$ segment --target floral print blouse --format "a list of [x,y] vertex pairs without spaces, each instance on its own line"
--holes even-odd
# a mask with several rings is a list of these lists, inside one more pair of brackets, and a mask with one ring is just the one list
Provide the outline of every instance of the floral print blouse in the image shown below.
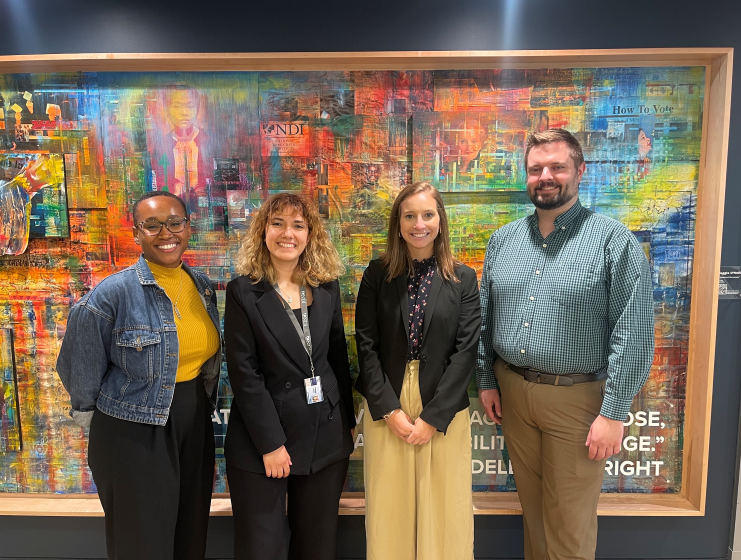
[[407,361],[419,360],[422,343],[422,336],[425,310],[436,268],[436,261],[434,256],[420,261],[414,261],[414,274],[408,277],[408,299],[409,321],[409,336],[407,356]]

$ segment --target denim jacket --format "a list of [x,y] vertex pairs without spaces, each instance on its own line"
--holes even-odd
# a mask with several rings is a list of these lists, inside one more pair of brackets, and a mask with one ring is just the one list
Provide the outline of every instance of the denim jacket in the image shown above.
[[[178,339],[171,301],[157,282],[142,255],[136,264],[105,279],[71,308],[66,331],[56,366],[59,375],[71,398],[71,416],[80,426],[89,426],[95,408],[113,417],[134,422],[158,425],[166,425],[175,387],[178,358]],[[215,293],[208,278],[183,264],[183,268],[192,278],[211,319],[219,333],[220,329]],[[210,403],[215,407],[222,355],[221,347],[202,367],[201,374]]]

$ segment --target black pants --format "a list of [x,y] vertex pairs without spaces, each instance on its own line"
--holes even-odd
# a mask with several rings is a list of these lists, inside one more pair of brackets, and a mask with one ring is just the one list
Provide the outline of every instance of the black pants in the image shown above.
[[193,380],[176,384],[170,414],[166,426],[156,426],[117,419],[96,410],[91,423],[88,460],[105,514],[107,552],[109,560],[204,560],[214,472],[215,448],[210,408],[201,377]]
[[[273,478],[232,467],[227,462],[227,470],[235,527],[235,560],[300,560],[336,560],[336,538],[339,502],[349,463],[348,457],[309,475],[290,475],[286,478]],[[288,494],[287,522],[291,533],[288,556],[286,552],[286,494]]]

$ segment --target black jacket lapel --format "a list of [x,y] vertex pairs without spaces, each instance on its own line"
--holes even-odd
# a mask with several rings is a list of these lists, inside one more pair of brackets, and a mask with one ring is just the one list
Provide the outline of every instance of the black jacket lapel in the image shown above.
[[427,301],[427,305],[424,312],[424,317],[422,339],[424,341],[429,327],[432,320],[436,304],[442,285],[443,281],[436,269],[436,271],[432,278],[432,283],[429,296]]
[[293,324],[273,287],[263,281],[262,290],[265,294],[256,301],[256,306],[265,323],[275,338],[291,359],[301,370],[309,374],[310,370],[310,364],[308,356],[301,340]]
[[309,317],[310,329],[312,337],[313,355],[319,343],[327,330],[329,322],[334,311],[331,306],[331,296],[322,287],[312,288],[313,301]]
[[409,339],[409,320],[408,287],[407,274],[402,273],[393,280],[396,285],[398,293],[400,310],[401,313],[402,323],[406,332],[406,338]]

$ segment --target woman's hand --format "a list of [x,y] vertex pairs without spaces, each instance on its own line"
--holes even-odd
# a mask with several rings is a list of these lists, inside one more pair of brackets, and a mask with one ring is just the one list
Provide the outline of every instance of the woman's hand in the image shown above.
[[430,425],[420,418],[417,418],[413,425],[413,429],[407,440],[408,443],[418,445],[423,445],[428,443],[437,430],[435,427]]
[[414,427],[409,416],[401,409],[396,409],[386,421],[387,424],[395,435],[400,438],[406,440],[412,432]]
[[263,455],[263,459],[265,467],[266,476],[276,478],[283,478],[289,476],[292,463],[285,446],[281,446],[281,447],[272,452]]

